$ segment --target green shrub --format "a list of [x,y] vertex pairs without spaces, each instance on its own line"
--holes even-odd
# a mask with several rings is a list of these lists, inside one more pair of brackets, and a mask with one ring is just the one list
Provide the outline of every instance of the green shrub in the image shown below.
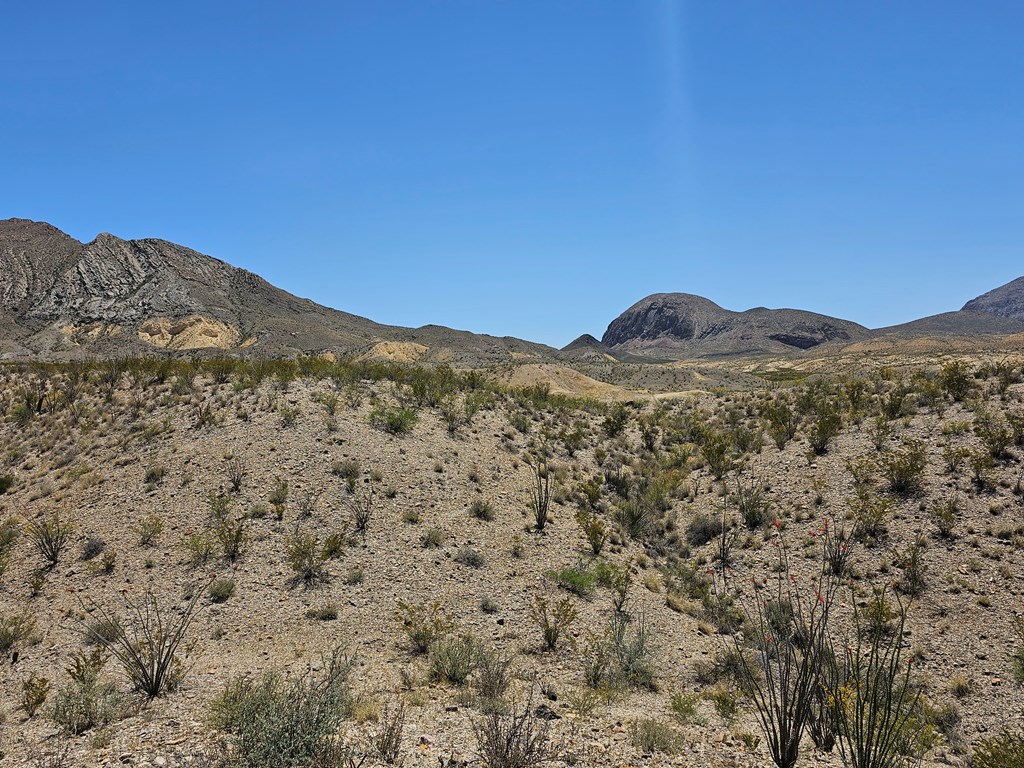
[[453,558],[458,564],[477,569],[482,568],[485,564],[485,559],[483,554],[469,546],[464,546],[457,551]]
[[472,723],[472,728],[478,751],[486,768],[533,768],[552,761],[558,753],[550,744],[549,722],[536,716],[529,695],[521,708],[514,703],[507,707],[491,707],[483,719]]
[[444,532],[438,528],[429,528],[421,538],[421,546],[428,549],[433,548],[438,548],[443,545],[445,537]]
[[653,719],[645,718],[633,722],[630,726],[630,737],[635,748],[642,753],[647,754],[655,753],[674,754],[680,751],[684,743],[682,737],[670,725]]
[[78,735],[92,728],[105,725],[119,718],[125,705],[124,697],[118,693],[113,684],[99,681],[99,676],[108,659],[101,647],[96,647],[88,654],[81,652],[73,654],[67,672],[70,679],[69,683],[57,691],[54,698],[52,717],[68,734]]
[[398,618],[401,622],[407,634],[413,649],[417,653],[426,653],[430,648],[432,644],[455,628],[455,622],[451,615],[443,609],[441,600],[437,599],[429,603],[419,604],[413,604],[402,602],[398,603]]
[[327,580],[327,572],[324,566],[325,559],[320,543],[314,535],[305,531],[296,531],[291,537],[289,541],[286,554],[289,565],[295,575],[295,580],[308,586]]
[[595,591],[596,574],[581,563],[574,567],[568,567],[547,572],[544,576],[562,588],[583,598],[590,599]]
[[231,682],[211,703],[210,721],[215,728],[228,734],[235,764],[247,768],[283,768],[315,764],[332,753],[336,733],[341,723],[351,715],[354,700],[349,679],[355,660],[339,647],[322,665],[324,671],[316,673],[311,670],[298,676],[267,672],[256,678],[240,677]]
[[611,532],[603,520],[591,512],[581,509],[576,516],[577,522],[586,538],[592,554],[596,557],[600,554],[608,540]]
[[349,493],[354,493],[356,485],[361,473],[361,466],[357,459],[344,459],[334,463],[331,470],[333,474],[345,480],[347,489]]
[[971,765],[975,768],[1024,768],[1024,735],[1007,732],[998,735],[982,739],[975,748],[971,757]]
[[570,598],[566,597],[555,603],[550,603],[545,596],[539,595],[534,598],[530,611],[530,617],[542,631],[544,646],[547,650],[555,650],[561,636],[578,619],[578,613]]
[[21,706],[29,719],[33,718],[38,710],[45,702],[50,689],[49,682],[46,678],[39,677],[34,673],[32,673],[22,681],[22,689]]
[[757,481],[745,486],[740,478],[737,479],[736,501],[740,516],[747,528],[752,529],[758,528],[769,522],[771,505],[765,494],[764,486]]
[[369,418],[371,424],[375,427],[391,434],[400,435],[405,435],[411,432],[418,420],[418,415],[414,410],[404,407],[399,408],[379,407],[372,411]]
[[221,577],[212,580],[208,588],[208,593],[211,599],[215,603],[222,603],[227,601],[234,594],[235,588],[235,581],[230,578]]
[[0,495],[6,494],[8,492],[14,487],[15,481],[13,475],[9,474],[0,475]]
[[30,543],[46,562],[48,568],[54,568],[58,563],[61,555],[70,540],[74,530],[73,524],[68,521],[62,519],[58,512],[52,512],[39,519],[28,522],[25,527],[25,534]]
[[36,624],[35,619],[27,614],[9,614],[0,617],[0,654],[6,655],[13,648],[23,642],[30,641],[33,637]]
[[471,516],[477,519],[487,521],[492,521],[496,518],[493,506],[488,501],[481,499],[476,499],[471,504],[469,508],[469,512]]
[[434,642],[430,647],[428,660],[432,680],[447,682],[460,687],[466,684],[469,677],[479,665],[480,650],[474,638],[468,635],[454,637],[450,636],[442,637]]
[[899,495],[908,495],[921,490],[926,461],[925,444],[919,440],[907,439],[901,450],[889,452],[880,459],[880,469],[892,492]]
[[309,608],[305,613],[306,618],[322,621],[331,621],[336,620],[338,616],[338,612],[337,607],[333,604],[329,603],[323,605]]
[[154,513],[149,513],[132,528],[138,537],[140,546],[151,546],[156,538],[164,529],[164,523],[162,519]]

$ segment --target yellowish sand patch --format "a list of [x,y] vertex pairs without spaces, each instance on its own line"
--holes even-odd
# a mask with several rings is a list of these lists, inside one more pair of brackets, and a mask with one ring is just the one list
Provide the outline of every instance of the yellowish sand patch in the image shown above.
[[403,363],[413,363],[421,359],[427,352],[429,348],[421,344],[409,342],[383,341],[375,344],[365,353],[356,359],[360,361],[375,360],[386,360]]
[[194,315],[177,321],[166,318],[156,318],[148,320],[139,327],[137,333],[142,341],[163,349],[180,350],[211,348],[229,349],[237,346],[241,340],[241,335],[235,326],[210,318]]
[[603,399],[635,399],[637,394],[604,382],[598,381],[570,368],[552,364],[523,364],[503,370],[497,377],[504,384],[514,387],[525,387],[540,384],[549,386],[552,393]]

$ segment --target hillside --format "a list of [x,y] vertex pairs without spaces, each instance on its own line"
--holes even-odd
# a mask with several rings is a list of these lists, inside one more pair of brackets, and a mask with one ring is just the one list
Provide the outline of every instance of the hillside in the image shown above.
[[[0,477],[0,639],[8,661],[0,666],[0,749],[12,765],[40,765],[44,755],[66,754],[56,765],[215,765],[220,743],[241,749],[236,733],[216,728],[210,712],[231,713],[223,694],[269,673],[319,681],[328,668],[322,654],[342,644],[354,658],[333,743],[378,762],[380,735],[400,723],[396,752],[409,767],[464,766],[481,755],[478,727],[514,707],[533,734],[548,728],[555,766],[662,766],[760,768],[770,763],[750,702],[736,676],[736,647],[756,653],[756,584],[775,585],[782,542],[797,584],[809,584],[830,550],[822,531],[842,532],[843,576],[830,635],[839,649],[851,644],[851,608],[914,658],[912,673],[927,699],[920,713],[936,734],[919,741],[927,766],[961,765],[974,745],[1024,716],[1023,671],[1014,671],[1024,647],[1012,624],[1024,591],[1024,523],[1020,506],[1022,368],[1000,360],[931,376],[882,376],[808,386],[689,397],[645,406],[610,407],[559,398],[531,382],[523,389],[482,389],[479,380],[420,372],[405,382],[370,366],[288,363],[136,362],[3,372]],[[170,621],[196,611],[180,653],[188,660],[178,686],[149,701],[134,696],[115,659],[101,665],[88,695],[103,703],[86,723],[57,706],[78,688],[67,672],[97,638],[140,625],[129,609],[149,594]],[[541,531],[530,503],[537,458],[546,454],[552,491]],[[33,718],[21,708],[26,682],[45,678],[50,686]],[[50,568],[33,531],[68,531]],[[839,766],[838,754],[818,751],[805,735],[800,764]],[[542,606],[567,618],[552,648],[545,649]],[[436,632],[425,654],[411,644],[424,623]],[[897,587],[872,614],[874,588]],[[893,610],[909,605],[904,633],[898,633]]]
[[969,301],[964,305],[963,310],[980,312],[1018,320],[1024,322],[1024,277],[1020,277]]
[[104,233],[88,244],[80,243],[48,224],[15,219],[0,222],[0,330],[7,328],[0,352],[10,356],[26,350],[46,354],[142,353],[155,350],[241,350],[266,355],[306,352],[364,353],[380,342],[395,341],[422,345],[421,359],[480,364],[508,361],[516,356],[553,358],[554,349],[512,338],[498,338],[431,326],[416,330],[387,326],[293,296],[252,273],[190,249],[160,239],[125,240]]

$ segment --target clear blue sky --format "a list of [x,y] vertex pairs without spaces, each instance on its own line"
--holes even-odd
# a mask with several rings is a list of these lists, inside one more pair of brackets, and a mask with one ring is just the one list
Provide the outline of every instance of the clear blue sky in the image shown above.
[[0,67],[0,215],[45,220],[87,242],[99,232],[174,240],[258,273],[293,293],[382,322],[414,326],[431,323],[563,345],[584,331],[599,335],[618,312],[652,292],[682,291],[704,295],[731,309],[790,306],[836,315],[875,327],[957,308],[974,296],[1024,273],[1024,5],[1018,2],[909,2],[560,0],[360,0],[356,2],[40,2],[5,6]]

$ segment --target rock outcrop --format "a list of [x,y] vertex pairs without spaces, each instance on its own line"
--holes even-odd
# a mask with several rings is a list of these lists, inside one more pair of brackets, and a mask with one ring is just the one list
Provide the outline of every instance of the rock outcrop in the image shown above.
[[727,310],[703,297],[680,292],[651,295],[626,310],[609,325],[601,341],[614,351],[681,357],[741,354],[780,354],[813,348],[831,342],[845,343],[868,337],[870,331],[856,323],[801,310],[756,308],[740,312]]

